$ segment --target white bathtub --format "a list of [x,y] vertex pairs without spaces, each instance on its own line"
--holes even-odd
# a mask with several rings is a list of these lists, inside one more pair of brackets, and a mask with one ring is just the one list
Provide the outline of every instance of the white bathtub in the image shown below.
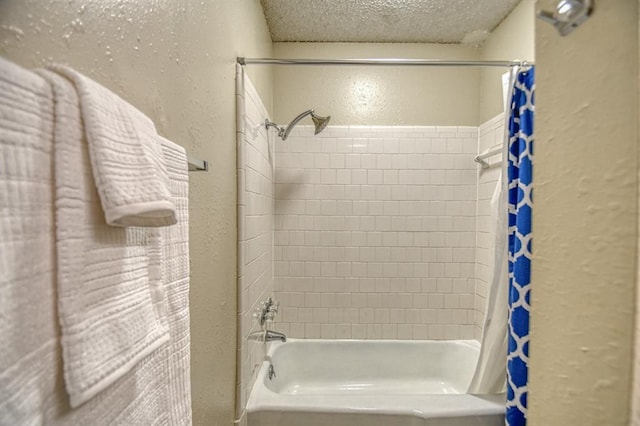
[[[479,345],[476,341],[316,340],[291,340],[285,343],[272,343],[268,352],[268,358],[262,365],[247,405],[248,426],[354,426],[358,425],[375,426],[504,426],[505,395],[469,395],[465,393],[472,376],[478,355]],[[276,375],[270,380],[268,375],[269,365],[273,364]]]

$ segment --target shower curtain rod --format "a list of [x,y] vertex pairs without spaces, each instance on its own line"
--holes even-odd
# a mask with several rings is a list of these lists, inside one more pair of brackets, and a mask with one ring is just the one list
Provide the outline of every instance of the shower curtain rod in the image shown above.
[[428,59],[385,58],[365,59],[292,59],[270,58],[252,58],[238,57],[237,62],[242,65],[250,65],[254,64],[259,65],[367,65],[390,66],[433,66],[450,67],[454,66],[471,67],[477,66],[496,67],[531,66],[532,62],[518,60],[502,61],[482,61],[460,60]]

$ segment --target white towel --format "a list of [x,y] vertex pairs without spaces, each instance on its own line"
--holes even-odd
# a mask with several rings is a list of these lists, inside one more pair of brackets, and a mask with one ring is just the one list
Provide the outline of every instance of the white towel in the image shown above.
[[59,320],[61,326],[65,381],[72,407],[76,407],[94,396],[130,370],[137,363],[169,340],[166,313],[161,309],[164,296],[162,288],[160,265],[161,258],[160,229],[135,227],[120,228],[106,225],[91,171],[83,121],[75,87],[66,78],[42,69],[38,73],[51,83],[55,102],[54,153],[56,196],[56,234],[58,263],[57,280]]
[[161,137],[161,142],[168,173],[172,199],[176,207],[177,225],[161,228],[162,253],[161,257],[162,279],[166,296],[168,324],[171,338],[168,350],[168,364],[166,377],[168,381],[168,400],[166,405],[169,411],[169,425],[191,424],[190,342],[189,305],[189,220],[188,213],[189,209],[188,198],[189,187],[188,176],[188,164],[186,152],[182,147]]
[[52,66],[52,70],[67,77],[75,85],[79,96],[94,177],[107,223],[114,226],[147,226],[152,227],[172,225],[176,223],[175,212],[168,186],[168,179],[163,157],[154,124],[148,117],[118,96],[104,87],[70,68],[62,66]]
[[[91,176],[86,144],[78,136],[78,117],[73,107],[73,92],[63,88],[69,83],[48,73],[48,78],[56,83],[55,127],[52,89],[46,80],[0,58],[0,236],[0,339],[0,425],[29,424],[67,425],[92,424],[144,425],[148,424],[191,425],[189,370],[188,251],[188,186],[185,150],[164,140],[160,146],[167,162],[172,203],[176,206],[177,225],[158,229],[119,229],[102,224],[96,227],[90,222],[98,218],[103,222],[95,190],[89,190]],[[144,231],[159,242],[150,262],[153,274],[160,275],[155,290],[146,293],[159,295],[158,300],[143,309],[147,316],[164,312],[166,319],[159,324],[170,334],[169,342],[152,351],[119,377],[110,377],[111,385],[97,382],[104,390],[72,410],[65,388],[69,381],[95,376],[83,363],[100,369],[114,363],[100,352],[113,353],[111,344],[119,344],[121,338],[100,341],[85,333],[86,338],[101,347],[89,349],[84,342],[75,342],[87,348],[87,359],[82,359],[76,351],[71,365],[68,356],[79,348],[69,346],[76,334],[67,340],[66,332],[81,333],[94,325],[100,334],[115,320],[105,308],[116,305],[123,300],[107,300],[111,289],[99,289],[95,282],[102,273],[109,269],[108,264],[85,264],[87,285],[96,291],[75,293],[88,303],[77,303],[71,290],[77,277],[62,285],[57,279],[90,259],[85,252],[68,252],[72,257],[62,255],[73,247],[100,254],[104,248],[117,256],[123,253],[115,244],[124,231],[127,236],[125,252],[143,253],[139,231]],[[130,336],[149,326],[122,322],[115,330]],[[138,301],[144,291],[135,281],[128,294]],[[65,211],[80,221],[74,223],[62,216]],[[91,240],[78,243],[72,239],[78,238]],[[83,395],[77,394],[75,404],[79,403]],[[74,173],[78,177],[76,182],[69,181]],[[74,313],[69,306],[75,306],[79,309]],[[96,360],[104,360],[105,364],[97,365]],[[64,370],[61,337],[64,347]],[[80,387],[81,393],[92,392]],[[120,267],[130,268],[125,261]],[[120,354],[113,354],[119,362]]]
[[57,361],[57,325],[54,280],[55,264],[53,167],[52,160],[53,105],[49,86],[44,80],[0,58],[0,313],[0,425],[43,424],[44,413],[39,412],[56,386],[55,373],[47,371]]

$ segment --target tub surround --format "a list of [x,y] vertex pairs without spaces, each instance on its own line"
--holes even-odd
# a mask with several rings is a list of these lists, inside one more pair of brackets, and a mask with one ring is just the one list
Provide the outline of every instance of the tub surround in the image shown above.
[[315,137],[310,126],[298,126],[287,141],[276,141],[274,258],[276,298],[283,304],[277,327],[293,338],[386,339],[480,339],[491,258],[488,231],[490,220],[489,202],[500,168],[496,165],[482,171],[472,159],[478,153],[499,143],[502,137],[503,118],[501,114],[479,127],[449,126],[331,126]]
[[[241,310],[239,400],[245,408],[237,417],[256,426],[300,421],[290,411],[306,413],[305,422],[363,421],[407,421],[426,425],[436,419],[466,426],[470,416],[482,416],[486,425],[500,424],[505,398],[480,398],[465,394],[476,364],[479,342],[458,339],[480,339],[491,263],[490,200],[500,172],[499,155],[489,159],[490,167],[482,169],[472,159],[479,153],[499,146],[503,136],[503,113],[479,127],[455,126],[330,126],[314,137],[312,126],[298,125],[285,142],[263,128],[265,111],[251,84],[239,68],[239,105],[242,109],[239,137],[239,265]],[[271,293],[282,304],[273,328],[295,339],[285,345],[270,343],[271,352],[266,354],[266,345],[248,340],[249,335],[260,329],[252,313]],[[377,380],[369,380],[368,361],[377,365]],[[342,363],[342,370],[331,362],[331,354]],[[293,408],[289,407],[291,395],[297,396]],[[373,410],[379,419],[361,413]],[[342,397],[350,398],[346,408]],[[467,353],[460,359],[461,347]],[[460,404],[470,409],[460,411]]]
[[237,400],[236,419],[243,419],[243,409],[265,353],[264,344],[249,337],[261,331],[261,325],[254,313],[258,312],[262,303],[273,294],[273,187],[273,135],[269,135],[263,123],[268,116],[266,109],[250,79],[246,76],[242,67],[237,66],[236,81],[236,103],[238,111],[237,133],[238,213],[238,355],[236,386]]
[[[491,209],[491,199],[501,172],[501,153],[487,159],[489,167],[478,167],[477,172],[478,189],[477,196],[476,261],[475,280],[476,284],[475,299],[475,310],[476,316],[474,324],[474,338],[480,340],[482,336],[482,328],[486,311],[486,299],[488,295],[492,269],[494,264],[493,250],[495,237],[490,234],[491,221],[495,221],[495,213]],[[479,126],[478,145],[478,152],[483,153],[501,147],[504,139],[505,115],[501,113]]]

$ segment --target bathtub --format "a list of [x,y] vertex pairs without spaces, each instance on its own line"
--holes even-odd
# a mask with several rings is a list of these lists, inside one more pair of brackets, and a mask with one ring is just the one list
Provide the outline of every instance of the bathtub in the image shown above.
[[[359,425],[374,426],[504,426],[505,395],[470,395],[465,393],[473,374],[480,345],[475,341],[319,340],[290,340],[285,343],[273,342],[268,350],[268,356],[262,365],[247,404],[248,426],[355,426]],[[269,372],[271,364],[276,375],[269,379]]]

